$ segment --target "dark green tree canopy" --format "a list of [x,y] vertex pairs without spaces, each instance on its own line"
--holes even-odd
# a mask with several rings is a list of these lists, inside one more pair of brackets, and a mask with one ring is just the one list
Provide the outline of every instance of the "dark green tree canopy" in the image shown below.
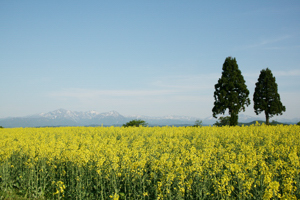
[[245,104],[247,107],[250,103],[249,95],[249,91],[246,86],[244,78],[242,75],[235,58],[227,57],[224,62],[222,70],[223,70],[222,75],[218,82],[215,86],[214,99],[215,99],[214,106],[212,110],[213,114],[213,117],[217,118],[216,115],[219,114],[224,114],[227,108],[229,111],[230,116],[231,114],[230,121],[230,125],[238,125],[238,113],[241,111],[245,111]]
[[258,80],[256,84],[255,91],[253,96],[254,106],[254,110],[257,115],[264,111],[265,112],[266,120],[266,124],[269,124],[269,118],[275,115],[282,115],[282,113],[287,109],[283,105],[280,99],[280,95],[278,93],[278,85],[276,84],[276,80],[272,73],[270,69],[266,68],[268,69],[263,69],[260,73]]
[[147,123],[143,120],[139,120],[135,119],[137,120],[132,120],[128,122],[125,124],[123,124],[124,127],[135,126],[137,127],[142,126],[147,126]]
[[222,117],[223,116],[219,117],[218,121],[215,123],[214,122],[214,126],[219,126],[219,127],[223,126],[230,125],[230,116]]

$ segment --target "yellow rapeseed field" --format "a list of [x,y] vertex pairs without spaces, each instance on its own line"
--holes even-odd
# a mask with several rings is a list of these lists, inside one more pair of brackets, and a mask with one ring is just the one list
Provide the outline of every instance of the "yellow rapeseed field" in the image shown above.
[[0,191],[7,191],[13,190],[24,196],[31,198],[58,199],[192,199],[300,199],[300,126],[293,125],[287,126],[269,126],[256,124],[248,127],[130,127],[73,127],[51,128],[6,128],[0,130]]

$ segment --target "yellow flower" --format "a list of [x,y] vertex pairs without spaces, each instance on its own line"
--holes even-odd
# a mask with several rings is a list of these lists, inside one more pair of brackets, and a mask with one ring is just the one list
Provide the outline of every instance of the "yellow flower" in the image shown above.
[[143,196],[148,196],[148,194],[149,193],[145,192],[144,191]]

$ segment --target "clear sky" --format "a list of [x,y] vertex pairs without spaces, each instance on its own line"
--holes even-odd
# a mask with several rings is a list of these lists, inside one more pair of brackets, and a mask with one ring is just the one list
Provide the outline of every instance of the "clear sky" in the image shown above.
[[251,103],[244,114],[255,116],[252,102],[254,90],[260,71],[268,67],[276,78],[281,99],[287,110],[282,117],[287,118],[300,117],[300,0],[295,0],[211,1],[180,1],[176,0],[126,1],[78,1],[74,0],[56,1],[44,1],[18,0],[12,1],[0,0],[0,117],[16,117],[51,111],[61,108],[77,111],[95,110],[99,112],[116,111],[123,115],[146,115],[150,116],[181,115],[204,118],[212,115],[214,86],[221,76],[224,59],[229,56],[235,57],[250,92]]

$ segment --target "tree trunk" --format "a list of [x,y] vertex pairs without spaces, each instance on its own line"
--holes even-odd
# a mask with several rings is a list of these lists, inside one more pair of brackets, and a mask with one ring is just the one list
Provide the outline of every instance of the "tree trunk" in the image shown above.
[[265,113],[266,119],[266,124],[269,125],[269,115],[266,111]]
[[230,126],[234,126],[238,125],[238,115],[234,113],[231,113],[230,120]]

